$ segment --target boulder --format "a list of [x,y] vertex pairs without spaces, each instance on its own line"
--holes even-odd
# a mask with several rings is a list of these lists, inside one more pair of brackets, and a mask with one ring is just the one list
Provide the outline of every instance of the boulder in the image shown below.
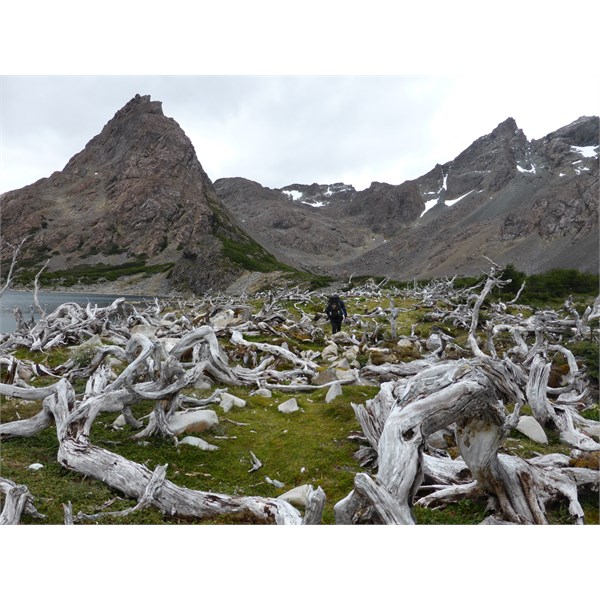
[[308,496],[313,490],[313,486],[309,484],[305,484],[287,491],[279,496],[278,497],[279,499],[284,500],[295,506],[300,507],[305,507]]
[[120,414],[113,422],[111,426],[114,429],[119,429],[125,426],[126,422],[125,418],[123,414]]
[[335,369],[348,370],[351,368],[348,359],[344,357],[334,362],[331,366],[337,368]]
[[208,390],[212,388],[212,386],[210,382],[203,378],[199,377],[193,384],[194,389],[199,390]]
[[217,425],[219,423],[217,414],[213,410],[201,409],[192,410],[176,412],[168,421],[168,425],[177,435],[182,433],[203,432]]
[[331,385],[328,391],[325,400],[327,404],[337,397],[342,394],[342,390],[340,382],[336,382],[332,385]]
[[243,407],[246,405],[246,401],[226,392],[224,392],[220,395],[221,401],[219,405],[223,410],[224,412],[228,412],[234,407]]
[[425,344],[426,348],[431,352],[436,352],[442,349],[442,340],[439,334],[433,332],[426,341]]
[[413,348],[413,344],[411,340],[404,338],[405,339],[400,339],[397,343],[397,347],[403,349],[411,349]]
[[447,429],[442,429],[433,433],[427,437],[427,443],[434,448],[444,450],[449,447],[448,438],[452,438],[454,434],[451,430]]
[[337,368],[335,372],[336,376],[335,379],[343,382],[356,381],[359,377],[359,373],[354,369],[345,369]]
[[33,463],[26,467],[30,470],[36,471],[42,469],[44,465],[40,463]]
[[259,388],[259,389],[255,391],[250,395],[258,395],[263,397],[270,398],[272,397],[272,393],[271,390],[263,388]]
[[158,327],[146,324],[139,324],[141,325],[136,325],[131,328],[131,334],[141,334],[147,337],[151,338],[155,338],[157,333]]
[[351,363],[357,359],[359,353],[359,349],[358,348],[354,346],[346,350],[344,354],[344,357]]
[[312,381],[313,385],[320,385],[333,382],[337,380],[336,373],[334,369],[328,369],[330,368],[320,371]]
[[582,431],[591,437],[598,439],[600,439],[600,423],[589,423],[589,422],[582,426]]
[[31,380],[33,376],[33,371],[20,363],[19,362],[19,366],[17,368],[17,377],[23,381],[27,382]]
[[321,354],[323,359],[324,360],[328,360],[330,358],[339,356],[338,355],[338,346],[334,343],[330,343],[329,345],[324,348]]
[[77,357],[77,356],[82,357],[88,355],[92,356],[96,353],[97,348],[103,344],[101,337],[97,333],[80,345],[72,346],[68,349],[72,356]]
[[201,450],[212,451],[218,450],[218,446],[213,445],[200,438],[193,436],[186,436],[178,443],[183,444],[191,445],[200,448]]
[[163,337],[165,338],[160,338],[160,340],[165,350],[165,351],[169,353],[180,341],[180,338],[170,337]]
[[541,444],[548,444],[548,440],[544,430],[534,417],[525,415],[520,417],[516,429],[531,440]]
[[221,311],[208,320],[212,326],[216,331],[224,329],[231,324],[235,319],[235,312],[231,309],[226,309]]
[[278,406],[278,410],[284,414],[288,414],[299,410],[299,407],[295,398],[292,398],[282,403]]

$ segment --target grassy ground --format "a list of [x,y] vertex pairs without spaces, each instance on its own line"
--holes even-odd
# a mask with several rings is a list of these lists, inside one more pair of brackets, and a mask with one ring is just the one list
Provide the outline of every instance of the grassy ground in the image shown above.
[[[248,388],[229,388],[229,392],[246,400],[247,406],[225,413],[216,405],[212,406],[221,421],[216,429],[199,436],[220,449],[209,453],[187,445],[175,446],[171,440],[152,437],[141,443],[132,439],[132,429],[114,430],[111,426],[116,414],[101,414],[92,428],[91,442],[151,468],[168,463],[167,477],[176,484],[194,489],[234,495],[274,497],[294,487],[305,484],[322,487],[327,497],[323,518],[325,524],[334,523],[333,506],[351,491],[355,474],[363,470],[352,456],[360,444],[347,439],[350,433],[360,429],[350,405],[363,403],[377,393],[379,387],[343,386],[343,395],[329,403],[325,402],[326,389],[291,395],[275,391],[272,399],[250,395]],[[58,465],[56,458],[58,447],[55,431],[53,427],[34,437],[4,441],[0,447],[0,476],[28,486],[35,499],[35,507],[47,517],[42,523],[58,524],[64,522],[63,504],[72,501],[74,514],[121,510],[133,506],[135,501],[120,496],[100,482],[88,479]],[[464,501],[443,509],[414,508],[417,522],[424,524],[477,524],[485,517],[485,501]],[[550,443],[547,447],[535,444],[515,431],[505,443],[504,451],[527,458],[549,452],[570,453],[552,430],[546,430]],[[397,322],[398,333],[407,335],[415,322],[419,334],[426,336],[434,324],[423,320],[427,310],[399,296],[393,302],[400,311]],[[173,524],[181,521],[147,508],[126,517],[101,519],[101,523],[138,524]],[[40,405],[0,397],[0,420],[4,422],[37,414]],[[15,354],[18,358],[33,360],[51,367],[64,363],[70,355],[69,349],[61,348],[42,354],[19,350]],[[369,314],[378,307],[388,308],[389,298],[378,299],[351,298],[346,301],[350,315]],[[587,523],[599,523],[597,492],[581,496]],[[551,523],[571,523],[566,501],[552,506],[548,517]],[[582,363],[598,366],[597,351],[585,344],[577,348]],[[277,404],[295,396],[301,411],[286,415],[277,410]],[[299,350],[322,349],[325,343],[297,340],[290,344]],[[232,517],[201,521],[206,524],[245,523],[250,521]],[[462,345],[466,339],[465,333],[444,325],[443,329]],[[134,406],[134,413],[139,419],[152,411],[152,403]],[[383,337],[388,334],[389,325],[385,317],[372,317],[380,325]],[[251,451],[264,463],[259,470],[251,472]],[[307,314],[314,314],[323,309],[318,303],[302,307]],[[597,405],[586,412],[586,417],[599,420]],[[35,386],[49,385],[53,378],[39,378],[33,382]],[[83,393],[85,381],[74,381],[75,392]],[[285,483],[281,490],[266,481],[265,477]],[[26,467],[37,461],[45,466],[36,472]],[[23,523],[40,523],[37,519],[24,515]],[[298,318],[301,314],[290,305],[287,309]],[[254,340],[273,343],[275,339],[266,337]],[[193,389],[183,390],[186,395],[200,394]],[[417,358],[411,355],[402,360]]]
[[[323,522],[334,523],[333,505],[349,493],[353,486],[354,474],[360,470],[352,455],[358,448],[358,443],[347,439],[350,432],[358,430],[350,402],[361,403],[375,394],[378,388],[344,386],[342,395],[330,403],[324,401],[326,389],[307,394],[295,394],[300,410],[290,414],[282,414],[276,406],[292,396],[275,392],[273,398],[249,396],[246,388],[229,388],[230,393],[247,400],[247,406],[224,413],[220,407],[213,406],[221,421],[216,428],[201,435],[204,440],[219,447],[219,451],[207,452],[188,445],[175,446],[170,440],[153,437],[141,443],[131,439],[133,431],[128,428],[116,431],[110,426],[116,415],[112,414],[101,415],[96,421],[90,441],[153,469],[159,465],[169,464],[167,477],[176,484],[198,490],[234,495],[274,497],[291,488],[308,483],[316,487],[321,486],[327,495]],[[72,500],[74,512],[94,513],[100,510],[101,505],[116,495],[103,485],[60,467],[56,461],[58,446],[54,428],[32,438],[13,439],[2,443],[0,461],[2,476],[26,485],[35,497],[38,510],[47,515],[47,523],[63,523],[62,504]],[[119,520],[118,523],[170,523],[177,522],[151,509]],[[15,402],[3,400],[2,421],[10,421],[18,415],[23,418],[37,412],[37,403],[15,408]],[[134,505],[132,501],[119,499],[109,510],[118,510]],[[151,404],[136,406],[135,415],[140,418],[152,410]],[[264,464],[258,471],[249,472],[252,465],[251,452]],[[27,470],[27,466],[35,462],[43,463],[44,468],[38,471]],[[266,481],[265,477],[285,483],[285,487],[280,489]],[[231,517],[206,522],[232,522]],[[24,517],[23,522],[39,522],[29,517]]]

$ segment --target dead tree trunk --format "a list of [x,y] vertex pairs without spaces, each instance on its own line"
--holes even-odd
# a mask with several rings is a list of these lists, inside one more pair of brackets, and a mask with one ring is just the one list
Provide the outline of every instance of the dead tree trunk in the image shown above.
[[[506,436],[515,425],[523,398],[522,394],[511,378],[510,371],[497,362],[486,359],[474,359],[447,365],[443,374],[435,366],[406,381],[391,384],[363,408],[354,406],[367,438],[377,451],[378,469],[376,482],[366,473],[356,474],[354,491],[335,506],[336,520],[341,523],[364,522],[380,522],[392,524],[414,524],[411,507],[423,478],[423,451],[428,435],[456,423],[456,435],[461,455],[480,489],[496,498],[502,519],[515,523],[546,523],[544,506],[552,494],[566,496],[570,499],[570,510],[577,523],[582,523],[583,513],[573,490],[573,479],[557,470],[550,472],[524,460],[500,455],[499,450]],[[515,412],[508,416],[504,405],[516,402]]]
[[[44,394],[43,426],[48,426],[50,414],[56,425],[59,444],[58,461],[64,467],[101,481],[128,497],[137,499],[146,498],[145,502],[157,508],[165,514],[174,517],[208,518],[225,514],[250,514],[261,522],[280,524],[302,524],[302,518],[299,512],[288,503],[282,500],[258,497],[238,497],[192,490],[178,486],[164,478],[158,486],[153,479],[153,473],[146,467],[107,450],[90,444],[88,437],[92,422],[100,409],[97,400],[82,404],[75,409],[75,393],[67,380],[61,379],[54,386],[36,391],[36,398]],[[0,424],[0,438],[35,434],[42,425],[36,421],[36,428],[26,427],[25,421]],[[4,385],[0,392],[13,397],[31,396],[32,391]],[[319,514],[319,501],[315,498],[311,515]],[[152,494],[147,492],[152,486]]]

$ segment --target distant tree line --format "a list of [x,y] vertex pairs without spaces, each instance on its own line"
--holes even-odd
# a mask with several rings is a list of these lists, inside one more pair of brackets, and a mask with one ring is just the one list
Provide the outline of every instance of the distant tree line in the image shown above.
[[[520,296],[520,302],[536,305],[541,302],[556,301],[564,301],[568,296],[577,294],[598,295],[599,291],[600,277],[596,274],[581,272],[575,269],[553,269],[544,273],[528,275],[510,263],[503,269],[503,280],[512,280],[500,289],[495,291],[493,299],[502,300],[510,300],[516,295],[525,281],[525,287]],[[468,287],[483,281],[485,276],[473,277],[457,278],[454,283],[458,287]]]

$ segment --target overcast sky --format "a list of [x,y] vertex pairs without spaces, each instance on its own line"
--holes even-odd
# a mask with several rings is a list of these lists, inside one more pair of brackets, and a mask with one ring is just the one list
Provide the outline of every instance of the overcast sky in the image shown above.
[[202,166],[213,181],[222,177],[242,176],[272,188],[297,183],[349,183],[362,190],[375,180],[398,184],[426,173],[437,164],[451,160],[477,138],[490,132],[498,123],[512,116],[529,139],[537,139],[583,115],[598,114],[599,79],[577,77],[377,76],[287,76],[162,76],[10,76],[2,78],[2,179],[0,192],[17,189],[62,168],[136,92],[162,101],[164,114],[177,120],[193,143]]
[[108,0],[97,6],[72,0],[31,1],[3,5],[3,26],[0,38],[0,193],[16,189],[61,170],[136,92],[162,102],[164,114],[175,119],[193,142],[200,162],[211,179],[240,176],[273,188],[296,183],[348,183],[362,190],[375,180],[396,184],[419,177],[439,163],[447,162],[508,117],[513,117],[529,139],[537,139],[582,116],[600,114],[600,80],[597,67],[597,0],[579,0],[576,10],[566,10],[563,2],[526,3],[510,0],[482,5],[479,0],[430,0],[425,3],[406,3],[383,0],[306,0],[298,4],[269,0],[208,2]]

